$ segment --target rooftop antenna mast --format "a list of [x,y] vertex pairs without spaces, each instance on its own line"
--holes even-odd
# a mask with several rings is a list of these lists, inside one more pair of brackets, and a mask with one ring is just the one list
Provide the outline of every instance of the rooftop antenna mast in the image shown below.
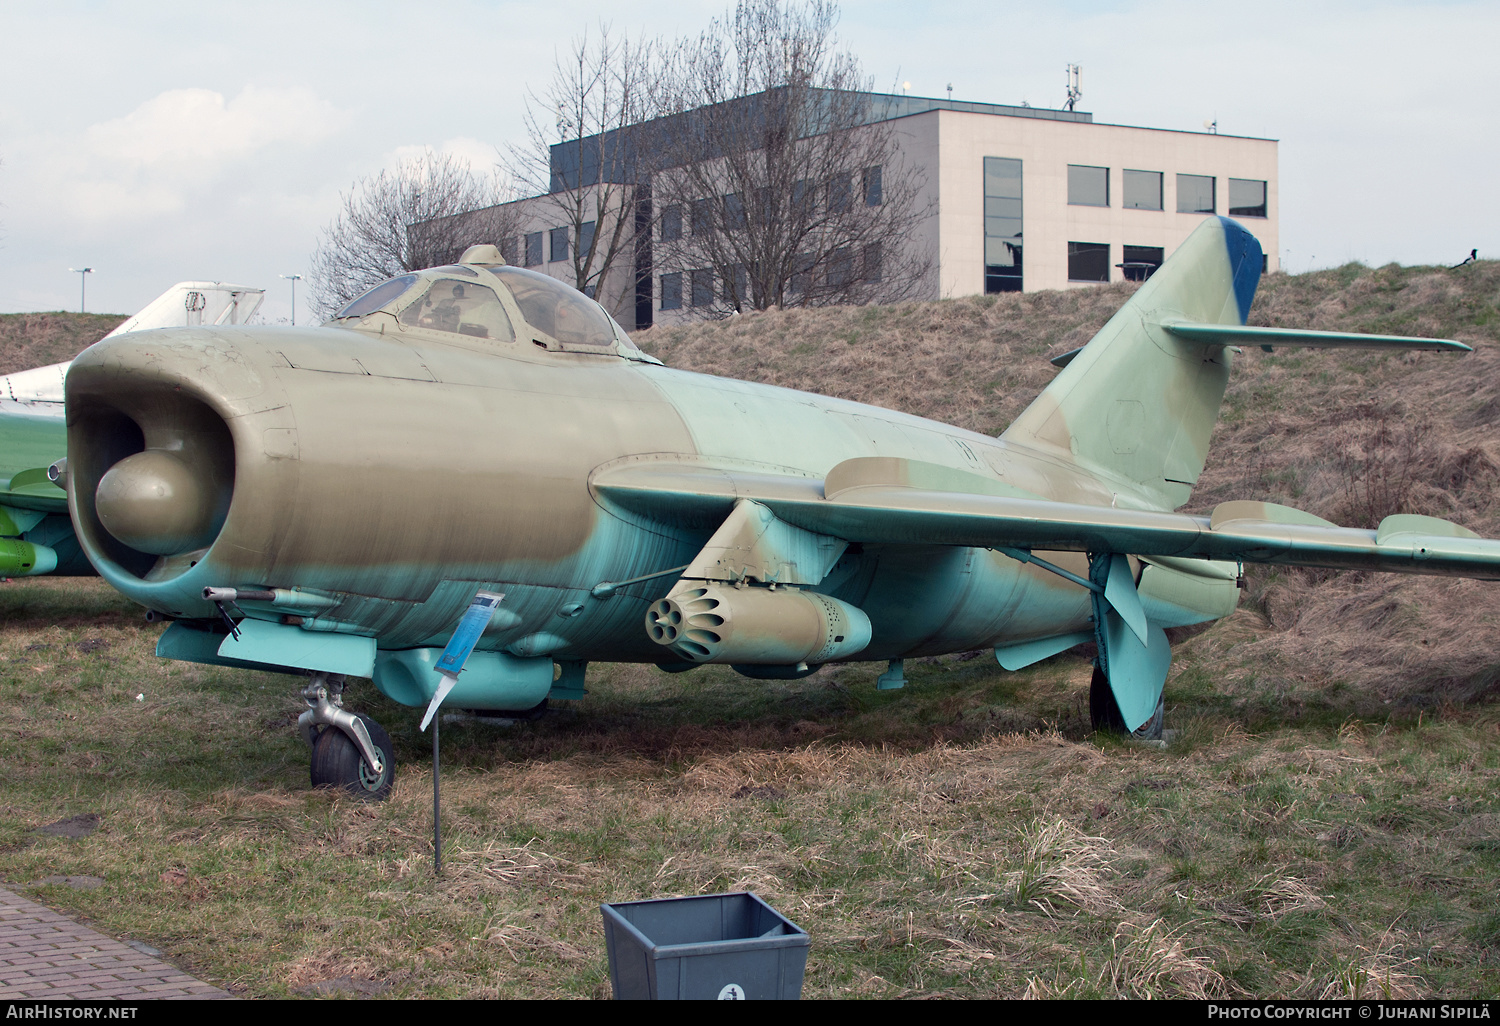
[[1064,109],[1070,112],[1074,110],[1076,103],[1082,98],[1081,85],[1081,64],[1067,64],[1068,77],[1067,98]]

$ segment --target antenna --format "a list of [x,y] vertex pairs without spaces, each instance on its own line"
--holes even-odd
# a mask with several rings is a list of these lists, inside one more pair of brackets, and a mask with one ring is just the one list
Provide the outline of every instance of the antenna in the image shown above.
[[909,81],[905,81],[902,85],[902,91],[903,95],[908,94],[912,85]]
[[951,82],[946,85],[948,96],[948,101],[952,102],[953,86]]
[[1076,103],[1082,98],[1081,85],[1081,65],[1069,63],[1066,67],[1068,76],[1067,97],[1064,109],[1070,112],[1074,110]]
[[1216,116],[1211,120],[1205,120],[1203,123],[1204,128],[1208,130],[1212,134],[1217,134],[1218,125]]

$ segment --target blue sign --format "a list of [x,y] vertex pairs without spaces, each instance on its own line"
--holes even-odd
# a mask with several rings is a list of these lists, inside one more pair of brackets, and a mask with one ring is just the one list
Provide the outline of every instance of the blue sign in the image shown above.
[[455,676],[460,673],[504,596],[499,593],[479,591],[466,611],[435,667],[438,672]]
[[440,683],[434,693],[420,727],[422,731],[426,730],[444,699],[456,684],[458,676],[504,596],[500,593],[478,591],[464,615],[435,667],[440,675]]

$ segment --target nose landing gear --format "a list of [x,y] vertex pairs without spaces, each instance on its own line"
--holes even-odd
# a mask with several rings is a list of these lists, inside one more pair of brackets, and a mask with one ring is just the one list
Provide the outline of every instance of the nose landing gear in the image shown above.
[[395,763],[392,744],[388,734],[378,723],[366,715],[352,713],[342,708],[343,675],[318,672],[312,676],[301,694],[309,708],[299,718],[298,725],[311,750],[311,782],[314,787],[327,786],[340,788],[365,801],[383,801],[388,797],[394,781]]

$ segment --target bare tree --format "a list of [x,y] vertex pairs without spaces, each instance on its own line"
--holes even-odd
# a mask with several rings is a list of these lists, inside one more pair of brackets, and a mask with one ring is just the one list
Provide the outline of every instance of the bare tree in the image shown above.
[[627,37],[612,37],[610,27],[602,24],[592,37],[586,32],[573,43],[571,52],[555,61],[553,79],[542,94],[529,94],[526,114],[527,144],[510,148],[505,164],[519,182],[540,195],[541,207],[568,228],[573,285],[591,296],[602,289],[612,270],[629,261],[635,250],[638,224],[649,227],[649,205],[637,208],[645,198],[638,187],[650,180],[650,154],[637,147],[642,133],[630,130],[655,116],[648,79],[653,67],[653,47]]
[[475,174],[466,161],[451,154],[431,153],[401,161],[395,169],[360,179],[342,199],[342,212],[323,231],[310,263],[311,304],[325,318],[375,284],[403,272],[452,262],[472,243],[495,243],[515,231],[513,209],[500,205],[509,198],[499,180]]
[[768,307],[890,301],[913,297],[926,287],[932,258],[910,245],[912,231],[928,211],[919,207],[923,181],[903,160],[893,129],[853,55],[837,50],[833,34],[838,8],[829,0],[796,5],[775,0],[744,0],[697,38],[676,44],[653,79],[659,106],[672,112],[651,141],[662,167],[652,180],[659,239],[658,269],[679,272],[680,303],[710,316]]

